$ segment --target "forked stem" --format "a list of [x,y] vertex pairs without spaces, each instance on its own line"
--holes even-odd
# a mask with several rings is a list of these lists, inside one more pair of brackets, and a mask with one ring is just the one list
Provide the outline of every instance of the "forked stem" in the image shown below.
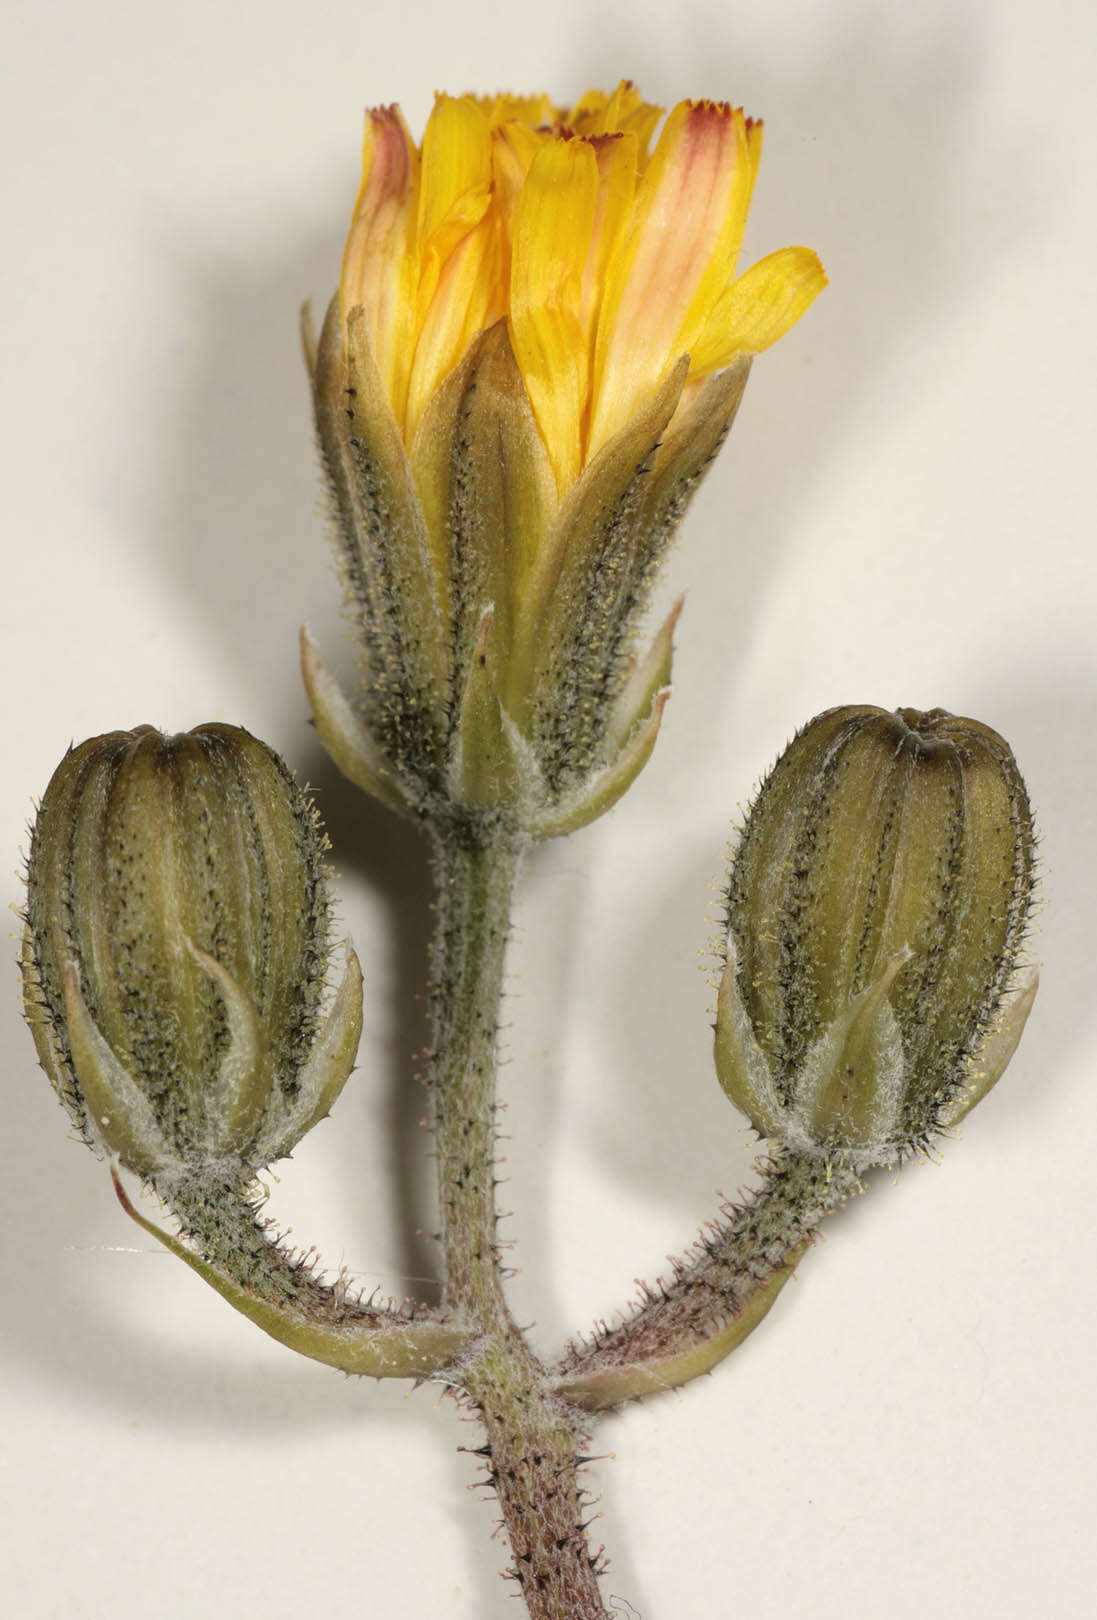
[[487,1434],[482,1454],[488,1479],[498,1494],[514,1560],[510,1573],[521,1588],[532,1620],[601,1620],[605,1613],[582,1519],[582,1493],[576,1478],[583,1435],[583,1415],[550,1391],[545,1371],[516,1326],[505,1303],[496,1235],[495,1176],[496,1105],[495,1086],[499,1007],[513,893],[522,855],[522,845],[465,826],[435,831],[434,863],[437,881],[438,917],[431,988],[433,1031],[430,1077],[433,1091],[446,1306],[478,1336],[474,1349],[453,1368],[454,1381],[479,1412]]

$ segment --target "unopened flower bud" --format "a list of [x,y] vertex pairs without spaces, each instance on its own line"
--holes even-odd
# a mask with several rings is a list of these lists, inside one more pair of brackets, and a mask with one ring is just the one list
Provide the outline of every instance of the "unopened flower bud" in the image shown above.
[[728,891],[727,963],[720,991],[715,1051],[720,1083],[761,1133],[805,1152],[848,1155],[861,1164],[895,1162],[962,1117],[999,1077],[1015,1048],[1035,992],[1035,977],[1017,982],[1033,883],[1033,832],[1027,793],[1012,754],[1002,737],[981,723],[946,712],[842,707],[817,716],[792,742],[758,793],[733,862]]
[[68,753],[51,780],[40,805],[30,847],[23,967],[26,1010],[42,1065],[85,1141],[117,1154],[128,1167],[146,1176],[194,1174],[224,1166],[248,1172],[285,1154],[330,1108],[351,1070],[361,1026],[361,976],[354,954],[321,1029],[329,952],[329,897],[324,856],[326,842],[314,808],[277,755],[242,729],[213,723],[173,737],[147,727],[92,738]]

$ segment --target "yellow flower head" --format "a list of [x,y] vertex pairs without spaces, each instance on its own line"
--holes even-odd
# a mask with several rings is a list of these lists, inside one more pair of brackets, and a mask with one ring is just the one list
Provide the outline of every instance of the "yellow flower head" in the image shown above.
[[542,98],[438,96],[418,148],[396,107],[373,109],[366,116],[362,182],[345,251],[340,285],[318,340],[305,322],[318,437],[331,491],[337,550],[364,668],[357,701],[348,702],[306,643],[304,671],[319,732],[346,774],[389,803],[421,813],[500,817],[513,829],[542,838],[585,823],[620,796],[652,751],[667,698],[675,612],[642,658],[635,655],[636,628],[662,555],[736,413],[753,357],[791,327],[826,282],[811,250],[786,247],[737,276],[737,261],[761,149],[761,125],[725,103],[683,101],[665,119],[625,81],[610,95],[593,90],[567,111]]
[[373,109],[366,115],[362,182],[346,246],[339,294],[343,320],[358,306],[385,391],[409,450],[432,397],[480,332],[505,318],[511,345],[561,496],[602,447],[657,393],[683,355],[690,359],[682,410],[701,379],[769,346],[799,318],[826,282],[817,255],[803,247],[784,248],[737,277],[737,261],[761,149],[762,126],[725,102],[683,101],[672,110],[650,150],[661,113],[625,81],[611,94],[591,90],[568,112],[541,97],[438,96],[418,149],[397,107]]

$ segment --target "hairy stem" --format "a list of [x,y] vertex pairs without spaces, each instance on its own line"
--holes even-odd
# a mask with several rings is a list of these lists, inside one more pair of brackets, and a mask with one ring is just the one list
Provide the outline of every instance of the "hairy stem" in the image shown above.
[[349,1296],[343,1279],[331,1286],[315,1273],[311,1255],[295,1255],[280,1244],[261,1214],[261,1189],[242,1171],[221,1174],[157,1177],[156,1191],[174,1212],[186,1241],[162,1230],[133,1207],[116,1172],[112,1172],[119,1200],[131,1218],[266,1333],[296,1352],[347,1372],[382,1377],[425,1377],[447,1366],[465,1347],[469,1335],[439,1314],[409,1301],[398,1309]]
[[467,832],[448,830],[434,841],[438,916],[431,989],[433,1036],[430,1075],[433,1094],[444,1269],[444,1302],[486,1333],[503,1333],[511,1326],[502,1292],[496,1245],[496,1217],[494,1189],[496,1043],[504,961],[513,891],[522,854],[519,848],[479,841]]
[[307,1256],[297,1255],[278,1243],[262,1212],[263,1192],[259,1184],[242,1173],[221,1175],[211,1180],[199,1175],[156,1179],[156,1190],[173,1211],[183,1232],[204,1259],[230,1280],[275,1307],[298,1311],[318,1322],[334,1325],[354,1318],[374,1327],[397,1318],[393,1310],[348,1300],[343,1290],[330,1286],[316,1274]]
[[463,1373],[464,1391],[477,1404],[487,1437],[483,1451],[487,1481],[497,1493],[513,1558],[509,1573],[523,1594],[531,1620],[601,1620],[605,1613],[597,1585],[597,1556],[590,1552],[583,1515],[584,1494],[579,1483],[580,1449],[585,1440],[576,1410],[545,1391],[544,1370],[515,1334],[491,1340]]
[[557,1369],[556,1389],[568,1399],[592,1411],[679,1385],[709,1370],[740,1343],[766,1313],[803,1254],[824,1217],[862,1190],[860,1177],[848,1164],[811,1159],[775,1148],[762,1187],[740,1206],[726,1206],[700,1237],[690,1258],[673,1262],[673,1277],[656,1289],[648,1289],[635,1312],[616,1329],[599,1331],[591,1344],[573,1347]]
[[532,1620],[600,1620],[604,1613],[582,1519],[582,1493],[577,1480],[582,1414],[547,1389],[545,1372],[516,1327],[505,1303],[496,1238],[495,1176],[496,1048],[502,979],[512,897],[522,851],[516,843],[480,835],[466,826],[435,831],[435,862],[439,911],[432,979],[433,1046],[431,1064],[444,1264],[444,1303],[479,1337],[474,1351],[452,1371],[452,1377],[479,1412],[487,1434],[483,1456],[488,1480],[497,1492],[513,1554],[511,1574],[521,1588]]

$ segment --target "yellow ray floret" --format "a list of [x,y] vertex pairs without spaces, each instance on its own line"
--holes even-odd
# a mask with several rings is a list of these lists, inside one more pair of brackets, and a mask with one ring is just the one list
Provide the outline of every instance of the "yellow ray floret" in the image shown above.
[[693,381],[774,343],[804,312],[827,280],[817,257],[809,248],[784,248],[737,277],[737,262],[761,149],[761,125],[726,103],[684,101],[671,110],[649,155],[660,114],[626,80],[611,93],[591,90],[566,112],[542,96],[438,97],[417,150],[396,107],[367,113],[362,182],[345,252],[339,298],[344,319],[359,305],[380,377],[406,442],[410,444],[429,401],[483,329],[506,317],[512,346],[561,495],[588,461],[650,401],[684,354]]

